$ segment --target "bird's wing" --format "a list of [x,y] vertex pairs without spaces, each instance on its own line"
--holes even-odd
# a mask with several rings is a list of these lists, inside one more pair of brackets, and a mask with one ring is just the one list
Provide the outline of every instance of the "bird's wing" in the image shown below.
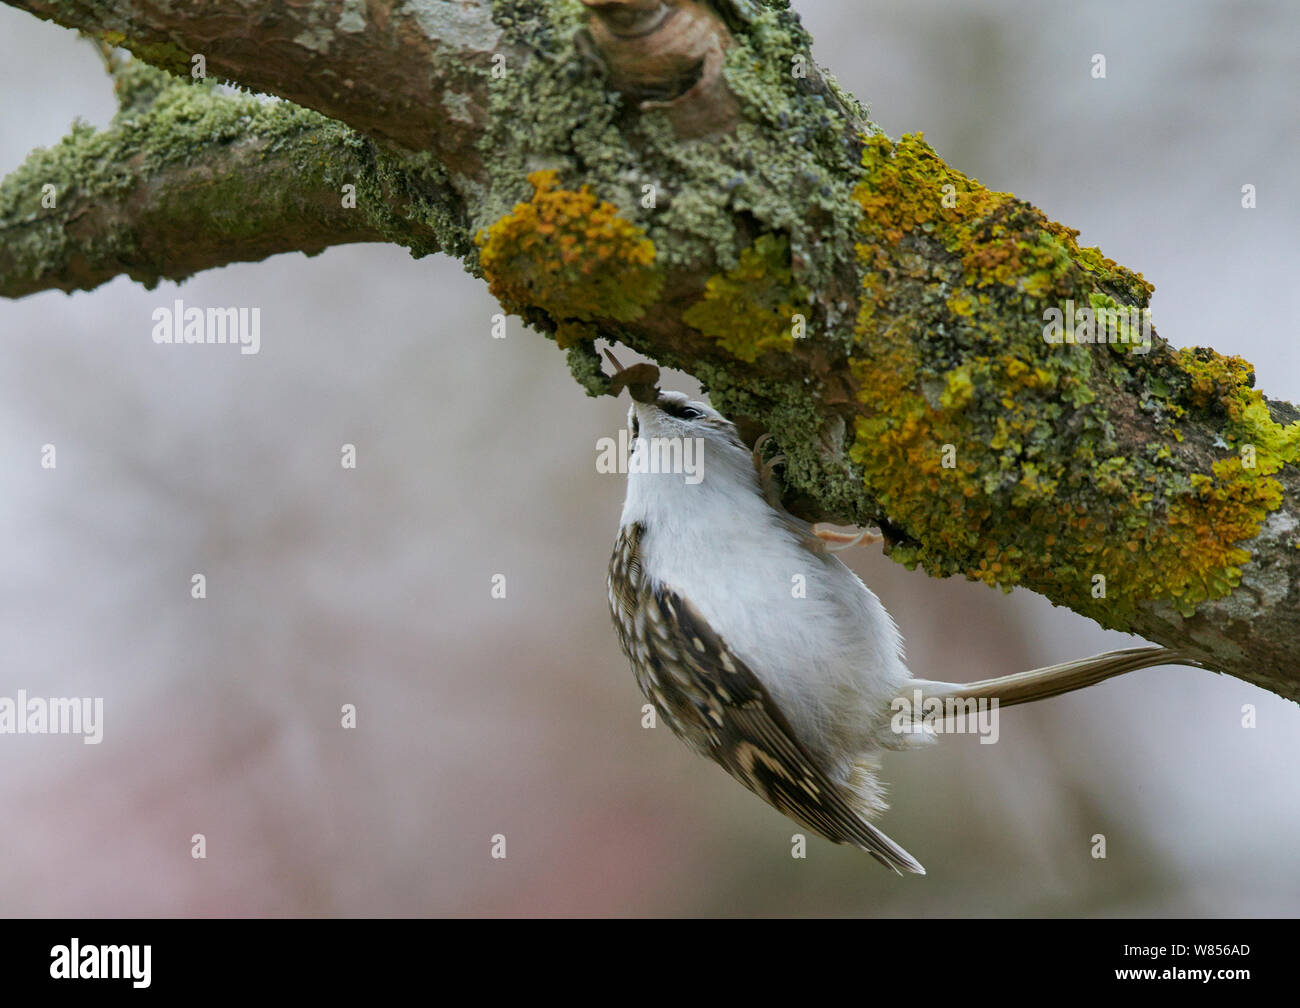
[[798,741],[788,721],[750,668],[734,653],[688,600],[664,585],[646,584],[644,640],[652,682],[642,684],[665,712],[671,725],[676,718],[696,737],[679,732],[691,744],[705,742],[712,758],[743,784],[782,813],[835,842],[856,845],[893,870],[924,874],[924,868],[906,851],[861,816]]

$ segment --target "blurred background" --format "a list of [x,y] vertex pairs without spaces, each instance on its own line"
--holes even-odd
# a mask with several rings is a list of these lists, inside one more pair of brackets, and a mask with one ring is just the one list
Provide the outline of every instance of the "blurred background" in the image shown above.
[[[661,728],[641,729],[641,698],[607,619],[604,578],[624,490],[622,477],[595,473],[596,441],[622,425],[625,404],[582,396],[555,346],[511,319],[506,340],[489,338],[494,301],[456,262],[373,244],[226,268],[150,293],[122,278],[89,294],[47,293],[0,305],[0,453],[6,484],[0,500],[0,695],[103,696],[104,742],[94,747],[73,736],[0,736],[0,916],[57,915],[1292,915],[1300,911],[1299,713],[1294,705],[1233,679],[1181,667],[1149,671],[1003,715],[998,745],[952,735],[927,752],[887,758],[893,808],[881,825],[929,868],[927,878],[894,878],[860,852],[810,837],[806,860],[790,857],[791,825]],[[1156,284],[1153,320],[1168,340],[1246,356],[1269,395],[1300,401],[1296,259],[1300,7],[1290,2],[797,1],[821,62],[865,103],[890,135],[921,130],[946,160],[995,189],[1017,193]],[[846,556],[899,622],[917,676],[984,678],[1133,643],[1032,595],[910,573],[866,548]],[[105,125],[114,107],[98,54],[72,33],[0,7],[0,172],[63,136],[74,116]],[[152,344],[150,312],[178,296],[190,304],[262,306],[262,353]],[[357,469],[340,468],[340,445],[357,445]],[[39,467],[42,444],[57,445],[57,470]],[[207,575],[207,599],[189,597],[193,573]],[[1258,187],[1258,209],[1240,207],[1244,183]],[[341,705],[356,704],[356,728],[340,727]],[[1106,55],[1107,79],[1092,79],[1092,54]],[[191,858],[193,834],[206,835],[207,859]],[[508,857],[490,857],[493,834],[505,834]],[[1242,728],[1242,705],[1256,705],[1258,727]],[[1107,836],[1107,858],[1090,856],[1096,833]],[[495,574],[506,576],[506,598],[490,596]]]

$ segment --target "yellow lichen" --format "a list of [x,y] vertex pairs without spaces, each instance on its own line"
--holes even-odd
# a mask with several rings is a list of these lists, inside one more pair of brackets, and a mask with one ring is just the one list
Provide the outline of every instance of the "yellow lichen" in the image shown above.
[[655,266],[655,247],[639,226],[621,218],[613,203],[598,200],[585,184],[578,191],[559,189],[555,171],[536,171],[527,177],[536,190],[530,201],[520,203],[478,237],[481,265],[492,293],[509,310],[519,312],[532,308],[545,312],[559,326],[568,321],[584,322],[605,319],[626,322],[639,318],[658,298],[663,278]]
[[752,363],[760,353],[772,349],[789,349],[793,344],[798,326],[803,325],[805,335],[809,312],[807,291],[792,278],[787,239],[770,233],[762,235],[750,246],[743,250],[736,267],[708,279],[703,297],[683,313],[683,321],[718,341],[719,346],[738,359]]
[[[1143,311],[1152,289],[1144,279],[1074,241],[1077,235],[1012,196],[993,192],[946,166],[920,138],[906,137],[896,143],[878,135],[864,141],[864,176],[856,191],[863,212],[858,253],[864,281],[853,367],[864,409],[851,453],[889,518],[909,535],[894,556],[940,575],[957,573],[1006,588],[1023,583],[1110,626],[1127,627],[1141,602],[1165,601],[1189,616],[1203,600],[1226,596],[1238,583],[1249,554],[1243,547],[1282,500],[1276,469],[1300,462],[1300,426],[1274,424],[1244,362],[1201,351],[1102,354],[1092,345],[1051,345],[1043,339],[1042,313],[1067,298],[1094,310]],[[1121,452],[1109,403],[1096,401],[1097,381],[1133,389],[1139,412],[1127,423],[1150,424],[1148,442]],[[1221,429],[1221,457],[1190,473],[1179,420]],[[949,253],[947,260],[924,251],[937,241]],[[1121,317],[1120,334],[1136,335]]]

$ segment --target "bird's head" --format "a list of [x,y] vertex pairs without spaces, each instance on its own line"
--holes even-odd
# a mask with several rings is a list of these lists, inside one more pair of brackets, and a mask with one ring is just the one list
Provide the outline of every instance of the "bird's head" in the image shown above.
[[657,387],[658,369],[651,365],[636,365],[625,369],[608,350],[605,355],[616,369],[611,385],[615,394],[626,386],[633,401],[628,412],[628,426],[633,438],[696,438],[725,447],[744,450],[734,425],[710,406],[676,391],[662,391]]
[[675,391],[659,391],[653,400],[646,402],[634,401],[629,408],[629,427],[634,437],[675,437],[682,438],[697,437],[712,441],[722,440],[731,443],[738,442],[734,425],[719,413],[703,402],[691,399],[683,393]]

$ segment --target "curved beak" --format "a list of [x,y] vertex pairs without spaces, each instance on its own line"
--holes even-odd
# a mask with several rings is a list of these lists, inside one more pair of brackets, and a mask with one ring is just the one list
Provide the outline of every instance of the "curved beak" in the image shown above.
[[610,380],[609,393],[617,397],[625,386],[634,401],[653,405],[657,400],[659,391],[658,387],[659,369],[654,365],[646,363],[636,364],[629,368],[624,368],[609,350],[605,348],[604,353],[615,369],[615,373]]

